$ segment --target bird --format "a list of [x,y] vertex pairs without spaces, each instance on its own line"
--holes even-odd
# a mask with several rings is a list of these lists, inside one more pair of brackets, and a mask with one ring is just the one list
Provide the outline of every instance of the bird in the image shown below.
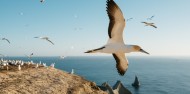
[[30,59],[33,55],[33,53],[29,54],[31,55],[24,55],[29,58],[27,59]]
[[55,64],[56,63],[53,63],[49,66],[53,68],[54,68]]
[[7,38],[3,38],[0,40],[4,40],[7,41],[10,45],[10,42]]
[[46,0],[40,0],[41,4],[42,3]]
[[156,27],[154,23],[145,22],[141,22],[145,24],[145,26],[151,26],[155,28],[157,28],[157,25]]
[[154,15],[149,18],[146,19],[148,20],[152,20],[155,16]]
[[38,62],[35,67],[36,68],[40,67],[39,66]]
[[119,75],[123,76],[127,70],[128,68],[128,61],[125,56],[125,53],[136,52],[142,52],[148,54],[150,54],[149,53],[142,49],[140,46],[136,45],[126,45],[124,42],[123,37],[123,33],[125,25],[125,23],[126,23],[122,12],[117,4],[112,0],[107,0],[107,12],[110,22],[109,21],[108,34],[109,38],[107,44],[99,48],[91,50],[86,51],[85,53],[105,53],[112,54],[116,62],[116,67],[119,74]]
[[71,70],[70,74],[74,74],[74,69],[72,69],[72,72]]
[[21,66],[19,64],[18,66],[18,70],[20,71],[21,70]]
[[59,56],[60,59],[64,59],[66,57],[64,56]]
[[49,42],[54,45],[54,43],[48,39],[50,38],[48,37],[35,37],[33,38],[38,38],[43,39]]
[[134,18],[130,18],[125,21],[130,21]]

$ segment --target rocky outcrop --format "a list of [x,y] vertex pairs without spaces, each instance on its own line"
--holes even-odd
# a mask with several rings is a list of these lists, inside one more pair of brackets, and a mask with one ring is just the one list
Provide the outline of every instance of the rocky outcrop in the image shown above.
[[3,70],[5,71],[0,71],[0,94],[108,94],[97,87],[95,83],[85,80],[84,78],[73,74],[70,74],[66,72],[54,68],[48,67],[42,67],[38,68],[31,68],[19,71],[9,71]]

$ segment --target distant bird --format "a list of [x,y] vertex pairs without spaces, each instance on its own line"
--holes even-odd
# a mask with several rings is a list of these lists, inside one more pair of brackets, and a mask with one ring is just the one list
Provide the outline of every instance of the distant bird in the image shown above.
[[130,21],[134,18],[130,18],[125,21]]
[[7,38],[3,38],[1,39],[7,41],[10,45],[10,42]]
[[65,58],[65,56],[61,56],[58,58],[63,59]]
[[148,20],[152,20],[155,16],[154,15],[149,18],[146,19]]
[[38,38],[43,39],[49,42],[54,45],[55,44],[51,41],[50,41],[48,37],[35,37],[33,38]]
[[28,58],[29,60],[33,55],[33,53],[29,54],[31,55],[26,55]]
[[46,67],[46,63],[41,64],[45,67]]
[[38,68],[39,67],[38,62],[35,67],[36,68]]
[[46,0],[40,0],[41,4],[42,3]]
[[70,74],[74,74],[74,69],[72,69],[72,72],[71,70]]
[[54,68],[55,64],[56,63],[53,63],[49,66],[53,68]]
[[19,64],[18,66],[18,70],[20,71],[21,70],[21,66]]
[[109,39],[106,45],[105,45],[101,47],[96,49],[90,50],[84,53],[98,53],[96,52],[112,54],[116,61],[116,67],[118,71],[118,73],[122,76],[123,76],[128,68],[128,61],[125,56],[125,53],[136,52],[142,52],[148,54],[147,52],[142,49],[141,48],[140,46],[136,45],[125,45],[123,39],[123,32],[125,25],[125,20],[123,16],[122,12],[117,4],[112,0],[107,0],[107,11],[110,21],[108,31]]
[[156,28],[158,27],[154,25],[154,23],[143,22],[141,22],[145,24],[145,26],[151,26],[155,28]]

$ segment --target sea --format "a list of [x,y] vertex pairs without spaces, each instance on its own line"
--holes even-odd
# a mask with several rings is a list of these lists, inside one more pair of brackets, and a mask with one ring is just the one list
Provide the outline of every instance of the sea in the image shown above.
[[[83,57],[71,56],[65,57],[64,59],[60,59],[57,55],[57,57],[32,57],[31,60],[38,63],[38,62],[47,63],[47,65],[50,65],[51,63],[55,63],[55,67],[64,71],[71,72],[72,69],[74,69],[75,74],[81,76],[90,81],[94,81],[97,85],[101,85],[102,83],[107,82],[112,86],[119,80],[123,83],[124,86],[134,94],[190,94],[190,58],[188,57],[163,57],[149,56],[145,57],[139,56],[132,56],[128,57],[129,64],[129,68],[124,76],[121,76],[117,73],[115,59],[111,56],[81,56]],[[14,60],[18,60],[31,61],[26,57],[6,57],[4,59]],[[137,76],[141,84],[139,88],[135,88],[131,85],[134,81],[135,80],[135,76]]]

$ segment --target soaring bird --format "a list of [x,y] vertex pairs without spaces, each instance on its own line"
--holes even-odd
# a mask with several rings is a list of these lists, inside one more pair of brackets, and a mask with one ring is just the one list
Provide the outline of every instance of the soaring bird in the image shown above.
[[154,25],[154,23],[143,22],[141,22],[145,24],[145,26],[151,26],[155,28],[156,28],[158,27]]
[[128,68],[128,61],[125,56],[125,53],[136,52],[142,52],[148,54],[150,54],[149,53],[143,50],[140,46],[136,45],[128,45],[124,44],[123,35],[123,31],[126,23],[123,15],[122,12],[117,4],[112,0],[107,0],[107,13],[109,17],[110,23],[109,21],[108,33],[109,39],[106,45],[105,45],[101,47],[96,49],[90,50],[84,53],[98,53],[96,52],[112,54],[116,62],[116,67],[118,71],[118,73],[122,76],[124,75]]
[[42,3],[46,0],[40,0],[41,4]]
[[50,41],[48,37],[35,37],[33,38],[38,38],[43,39],[49,42],[54,45],[55,44],[51,41]]
[[130,21],[134,18],[129,18],[125,21]]
[[146,19],[148,20],[152,20],[155,16],[154,15],[149,18]]
[[26,55],[28,58],[29,60],[33,55],[33,53],[29,54],[31,55]]
[[10,45],[10,42],[7,38],[3,38],[0,40],[4,40],[7,41]]

